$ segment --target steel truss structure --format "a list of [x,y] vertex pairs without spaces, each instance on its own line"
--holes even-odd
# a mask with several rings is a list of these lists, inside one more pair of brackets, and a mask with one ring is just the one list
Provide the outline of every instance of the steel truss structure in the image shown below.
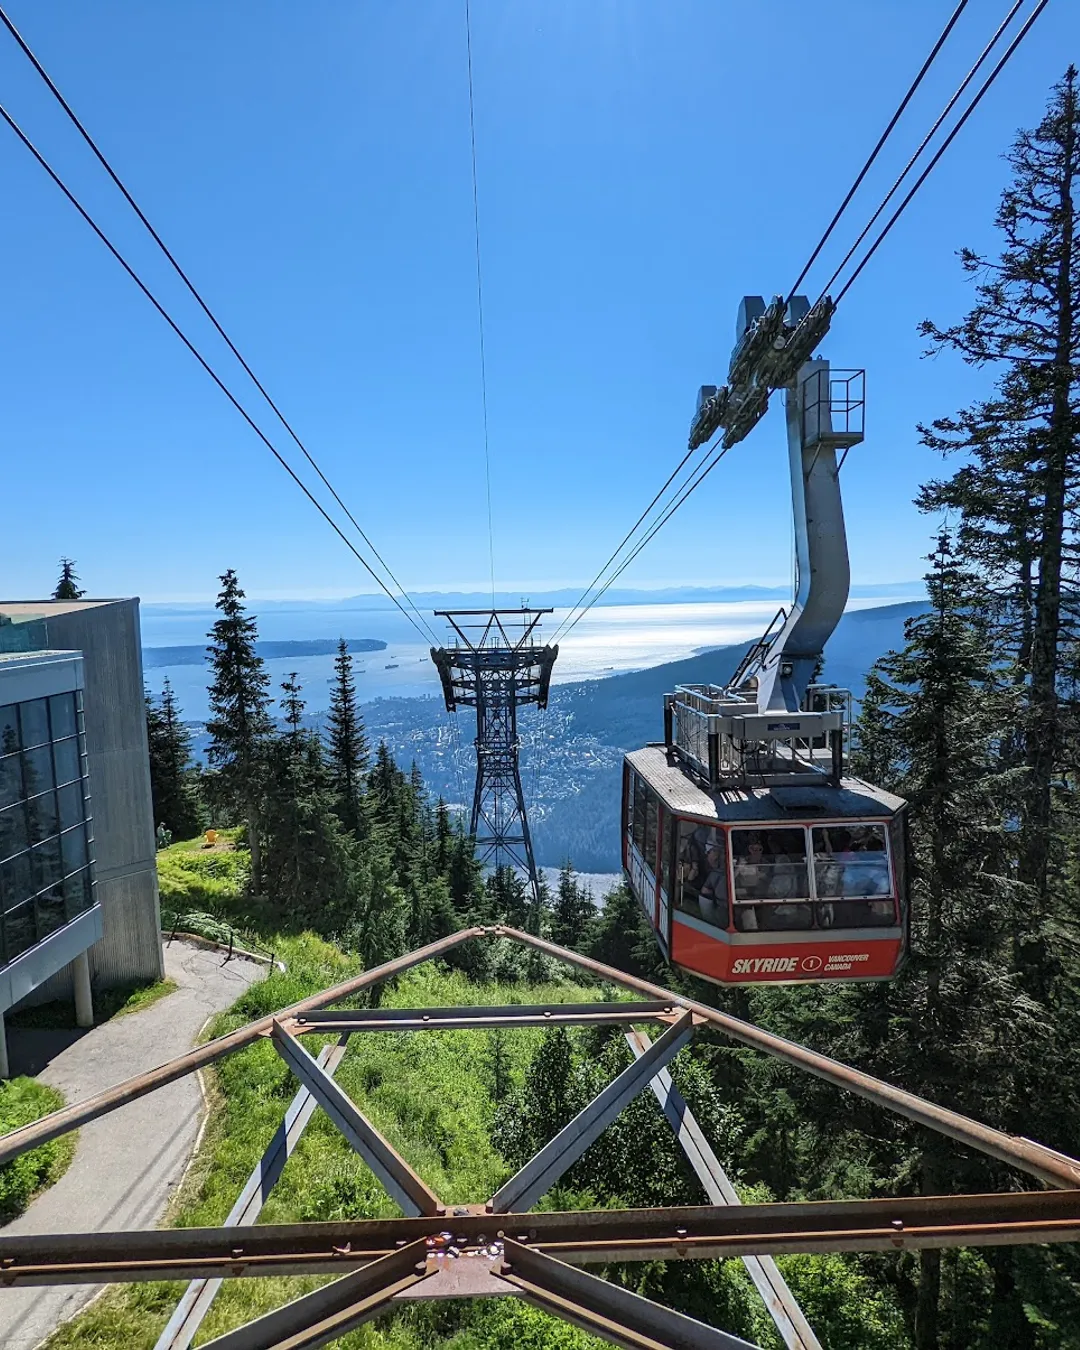
[[538,880],[519,767],[518,707],[532,703],[542,710],[547,706],[552,669],[558,654],[558,645],[540,645],[535,636],[542,616],[552,609],[514,609],[469,610],[435,613],[448,621],[456,636],[453,646],[431,649],[431,657],[439,673],[447,710],[454,713],[461,706],[476,708],[476,779],[469,827],[481,862],[519,867],[529,878],[534,900],[539,900]]
[[[225,1279],[334,1275],[337,1279],[208,1344],[218,1350],[289,1350],[326,1345],[381,1313],[418,1298],[518,1296],[617,1345],[637,1350],[753,1350],[745,1341],[632,1293],[586,1270],[589,1265],[668,1259],[741,1258],[789,1350],[820,1350],[820,1345],[774,1262],[775,1254],[1080,1241],[1080,1161],[1023,1138],[1007,1135],[746,1022],[515,929],[469,928],[251,1023],[113,1088],[0,1137],[2,1163],[268,1036],[298,1081],[300,1090],[221,1228],[0,1237],[0,1287],[182,1279],[191,1282],[157,1343],[157,1350],[187,1350]],[[606,1025],[623,1030],[635,1057],[630,1065],[488,1200],[446,1207],[333,1080],[352,1036],[373,1031]],[[702,1027],[725,1034],[1013,1166],[1055,1189],[997,1194],[743,1205],[665,1067]],[[640,996],[637,1000],[503,1007],[334,1009],[330,1007],[474,938],[523,942]],[[710,1205],[639,1210],[529,1212],[622,1109],[649,1086],[710,1201]],[[403,1210],[403,1218],[257,1226],[258,1215],[317,1107],[321,1107]],[[334,1037],[314,1056],[302,1044],[307,1035]],[[655,1040],[639,1030],[652,1024]]]

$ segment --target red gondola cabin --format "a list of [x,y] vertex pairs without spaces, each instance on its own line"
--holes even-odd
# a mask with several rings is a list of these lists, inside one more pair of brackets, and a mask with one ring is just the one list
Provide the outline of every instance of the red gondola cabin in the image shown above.
[[652,745],[625,756],[623,786],[623,862],[630,885],[654,928],[663,953],[675,965],[718,984],[885,979],[894,975],[904,955],[906,910],[904,894],[905,820],[902,800],[851,777],[838,786],[744,787],[711,791],[696,782],[664,745]]

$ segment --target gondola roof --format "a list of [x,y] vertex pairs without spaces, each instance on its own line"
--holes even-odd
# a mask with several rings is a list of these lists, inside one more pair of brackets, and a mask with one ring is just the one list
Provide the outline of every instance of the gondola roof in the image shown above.
[[838,788],[823,780],[822,785],[738,786],[710,791],[695,780],[663,744],[652,744],[626,755],[627,762],[652,787],[672,811],[726,824],[824,819],[889,819],[906,805],[901,798],[854,777],[845,775]]

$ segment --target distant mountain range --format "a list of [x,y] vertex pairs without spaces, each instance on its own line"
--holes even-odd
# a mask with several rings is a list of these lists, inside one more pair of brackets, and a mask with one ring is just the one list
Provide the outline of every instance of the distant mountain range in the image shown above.
[[[332,639],[315,639],[292,641],[260,641],[256,643],[257,654],[266,660],[296,657],[321,656],[335,654],[339,641]],[[206,661],[207,645],[203,644],[159,647],[144,647],[142,652],[144,669],[180,665],[198,665]],[[380,638],[347,639],[348,650],[353,653],[383,651],[389,645]]]
[[[732,586],[676,587],[657,589],[612,589],[604,593],[600,605],[699,603],[775,600],[779,603],[790,600],[790,584],[766,588],[752,585]],[[583,594],[579,588],[562,588],[523,595],[521,591],[485,592],[410,592],[410,599],[421,609],[483,608],[492,606],[516,608],[525,603],[535,607],[569,608],[577,604]],[[385,594],[358,594],[338,600],[259,600],[255,607],[260,611],[282,608],[286,609],[393,610],[394,604]],[[853,586],[850,593],[853,599],[866,598],[911,597],[923,594],[922,582],[911,581],[873,585]],[[201,612],[212,602],[186,603],[146,603],[142,609],[162,615]]]

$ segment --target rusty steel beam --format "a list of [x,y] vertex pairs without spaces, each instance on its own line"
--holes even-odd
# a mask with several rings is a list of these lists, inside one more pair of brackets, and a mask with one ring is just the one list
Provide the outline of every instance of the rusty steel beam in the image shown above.
[[645,1298],[625,1288],[567,1264],[530,1247],[507,1240],[499,1277],[516,1287],[525,1300],[626,1350],[759,1350],[752,1344]]
[[[238,1199],[224,1222],[226,1228],[254,1224],[311,1119],[318,1104],[306,1086],[302,1086],[287,1109],[284,1120],[251,1174]],[[188,1350],[224,1282],[218,1278],[191,1281],[155,1345],[154,1350]],[[316,1060],[330,1076],[335,1073],[346,1053],[348,1037],[347,1033],[335,1044],[325,1046]]]
[[310,1092],[351,1146],[360,1156],[405,1214],[410,1217],[439,1215],[446,1209],[438,1197],[363,1114],[326,1071],[279,1022],[274,1021],[272,1039],[279,1053],[295,1076]]
[[[741,1200],[683,1097],[674,1084],[667,1068],[661,1068],[652,1079],[650,1086],[684,1154],[713,1205],[741,1205]],[[788,1350],[822,1350],[821,1345],[772,1257],[766,1256],[742,1256],[742,1262]],[[641,1032],[631,1031],[624,1034],[634,1056],[639,1059],[647,1052],[650,1042]]]
[[693,1036],[695,1016],[688,1012],[655,1041],[651,1042],[641,1058],[632,1063],[586,1106],[546,1145],[500,1188],[490,1201],[490,1209],[498,1215],[516,1207],[526,1211],[544,1195],[602,1133],[632,1099],[643,1090],[653,1073],[671,1060]]
[[0,1137],[0,1164],[68,1132],[224,1057],[269,1034],[275,1019],[297,1017],[349,997],[371,986],[439,956],[468,939],[484,935],[486,929],[475,927],[460,931],[441,940],[391,961],[235,1030],[142,1074],[135,1076],[80,1103],[64,1108]]
[[0,1236],[0,1288],[68,1284],[277,1275],[339,1274],[364,1265],[402,1246],[450,1229],[461,1247],[478,1247],[502,1237],[534,1246],[576,1264],[675,1258],[705,1258],[777,1253],[1021,1244],[1080,1240],[1080,1191],[1037,1191],[991,1194],[626,1210],[548,1211],[495,1215],[473,1211],[463,1215],[240,1227],[44,1235]]
[[421,1241],[395,1251],[366,1266],[207,1343],[205,1350],[309,1350],[328,1345],[388,1308],[395,1297],[428,1278],[425,1244]]
[[354,1010],[332,1010],[295,1018],[288,1028],[295,1034],[376,1031],[407,1031],[453,1029],[544,1027],[550,1026],[631,1025],[673,1019],[681,1010],[668,1001],[624,1002],[491,1006],[416,1009],[388,1008]]
[[652,999],[667,1000],[692,1012],[740,1043],[762,1051],[841,1088],[849,1090],[881,1106],[1029,1174],[1050,1185],[1069,1190],[1080,1185],[1080,1161],[1026,1138],[1009,1135],[941,1106],[733,1016],[665,990],[656,985],[519,930],[499,925],[488,930],[495,936],[508,937],[534,947],[611,982]]

